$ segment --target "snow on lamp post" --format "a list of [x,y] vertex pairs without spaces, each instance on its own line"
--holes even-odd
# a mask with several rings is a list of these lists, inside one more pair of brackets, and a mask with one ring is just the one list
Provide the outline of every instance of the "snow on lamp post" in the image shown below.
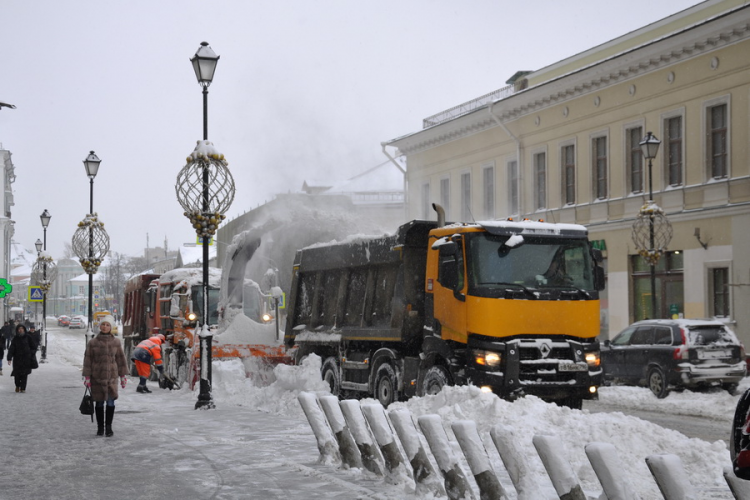
[[109,250],[110,241],[103,222],[99,221],[98,214],[93,212],[93,186],[101,161],[92,150],[83,162],[90,181],[90,210],[84,219],[78,223],[78,228],[72,237],[72,247],[84,270],[89,275],[88,282],[88,318],[87,341],[93,336],[93,274],[95,274]]
[[200,341],[200,390],[195,409],[209,409],[215,407],[211,394],[212,335],[209,326],[209,247],[211,239],[234,199],[235,185],[223,154],[208,141],[207,126],[207,104],[208,88],[212,82],[217,63],[219,58],[206,42],[202,42],[195,56],[191,59],[198,82],[203,89],[203,140],[198,142],[193,152],[187,157],[186,164],[178,174],[175,187],[177,199],[195,230],[202,245],[202,314],[199,337]]
[[650,131],[639,144],[644,158],[648,160],[649,190],[649,200],[640,210],[632,227],[632,239],[638,252],[650,267],[651,309],[651,319],[659,318],[661,314],[657,312],[655,268],[660,258],[666,251],[673,233],[672,227],[664,213],[663,209],[654,203],[652,187],[652,161],[656,156],[661,142]]

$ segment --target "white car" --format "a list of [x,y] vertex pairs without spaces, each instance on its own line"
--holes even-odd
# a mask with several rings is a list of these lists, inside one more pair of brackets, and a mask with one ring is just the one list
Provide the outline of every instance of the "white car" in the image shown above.
[[87,321],[82,318],[83,317],[77,316],[70,319],[69,326],[70,329],[85,329],[87,324]]

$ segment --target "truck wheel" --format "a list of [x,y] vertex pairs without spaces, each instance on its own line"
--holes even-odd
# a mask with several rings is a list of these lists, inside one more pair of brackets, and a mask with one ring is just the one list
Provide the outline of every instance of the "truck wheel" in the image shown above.
[[321,370],[322,380],[328,384],[332,395],[336,396],[340,396],[340,373],[338,367],[337,361],[335,357],[328,357],[323,362]]
[[395,373],[391,365],[386,362],[379,367],[377,371],[375,383],[375,398],[385,407],[396,400],[396,395],[397,385]]
[[648,387],[655,396],[660,399],[667,397],[669,393],[666,378],[663,371],[658,367],[654,367],[649,370],[647,378]]
[[445,368],[441,366],[431,366],[425,374],[422,385],[422,395],[434,395],[440,392],[444,386],[449,385],[449,376]]
[[742,430],[745,425],[750,407],[750,388],[742,394],[739,399],[735,410],[730,437],[730,457],[733,463],[739,453],[748,443],[748,439],[742,434]]

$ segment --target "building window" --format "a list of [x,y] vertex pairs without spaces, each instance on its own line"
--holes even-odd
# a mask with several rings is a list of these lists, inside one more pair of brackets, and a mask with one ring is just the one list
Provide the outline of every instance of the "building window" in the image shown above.
[[728,111],[727,104],[721,104],[707,108],[708,139],[708,162],[710,169],[710,176],[714,179],[727,178],[727,153]]
[[84,295],[85,293],[85,287],[83,286],[79,286],[79,292],[77,292],[81,295]]
[[594,195],[595,199],[605,199],[607,196],[607,152],[606,135],[592,139],[593,159],[594,189]]
[[519,200],[519,179],[518,164],[515,160],[508,163],[509,206],[509,211],[511,215],[516,215],[520,213]]
[[423,183],[421,190],[421,207],[422,212],[421,217],[425,220],[429,219],[430,215],[430,183]]
[[677,186],[682,185],[682,116],[677,116],[665,120],[666,152],[665,158],[667,171],[666,173],[668,186]]
[[575,149],[574,144],[562,147],[561,160],[563,170],[562,174],[563,184],[563,196],[564,204],[575,204],[575,179],[576,175],[575,170]]
[[487,219],[495,219],[495,170],[493,166],[483,168],[483,217]]
[[450,178],[444,178],[440,180],[440,201],[443,208],[445,212],[446,220],[450,220]]
[[643,155],[640,146],[640,142],[643,135],[641,127],[635,127],[626,130],[626,147],[627,155],[626,159],[631,193],[640,193],[644,190],[643,167]]
[[712,315],[719,317],[730,317],[729,278],[729,270],[726,266],[721,268],[714,268],[710,270],[711,274],[712,306]]
[[535,208],[538,210],[546,208],[547,204],[546,195],[546,153],[539,153],[534,155],[535,190]]
[[462,208],[461,210],[462,214],[461,221],[468,221],[473,220],[471,212],[471,176],[469,172],[461,173],[461,188]]

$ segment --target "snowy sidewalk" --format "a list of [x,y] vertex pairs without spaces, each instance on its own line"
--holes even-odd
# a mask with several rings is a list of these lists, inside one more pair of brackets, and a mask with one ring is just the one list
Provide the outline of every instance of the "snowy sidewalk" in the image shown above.
[[84,391],[79,368],[70,364],[82,348],[83,335],[51,330],[49,359],[30,375],[26,394],[15,393],[7,362],[0,380],[0,419],[2,426],[0,449],[3,457],[0,475],[0,499],[38,498],[73,499],[87,498],[128,499],[199,499],[396,498],[399,494],[380,480],[359,475],[352,484],[352,472],[338,472],[329,467],[316,465],[318,451],[309,425],[296,415],[289,417],[270,414],[229,401],[216,400],[216,410],[194,410],[196,392],[160,390],[152,381],[152,394],[135,393],[137,379],[131,379],[116,403],[113,438],[96,437],[96,424],[78,412],[78,407]]

